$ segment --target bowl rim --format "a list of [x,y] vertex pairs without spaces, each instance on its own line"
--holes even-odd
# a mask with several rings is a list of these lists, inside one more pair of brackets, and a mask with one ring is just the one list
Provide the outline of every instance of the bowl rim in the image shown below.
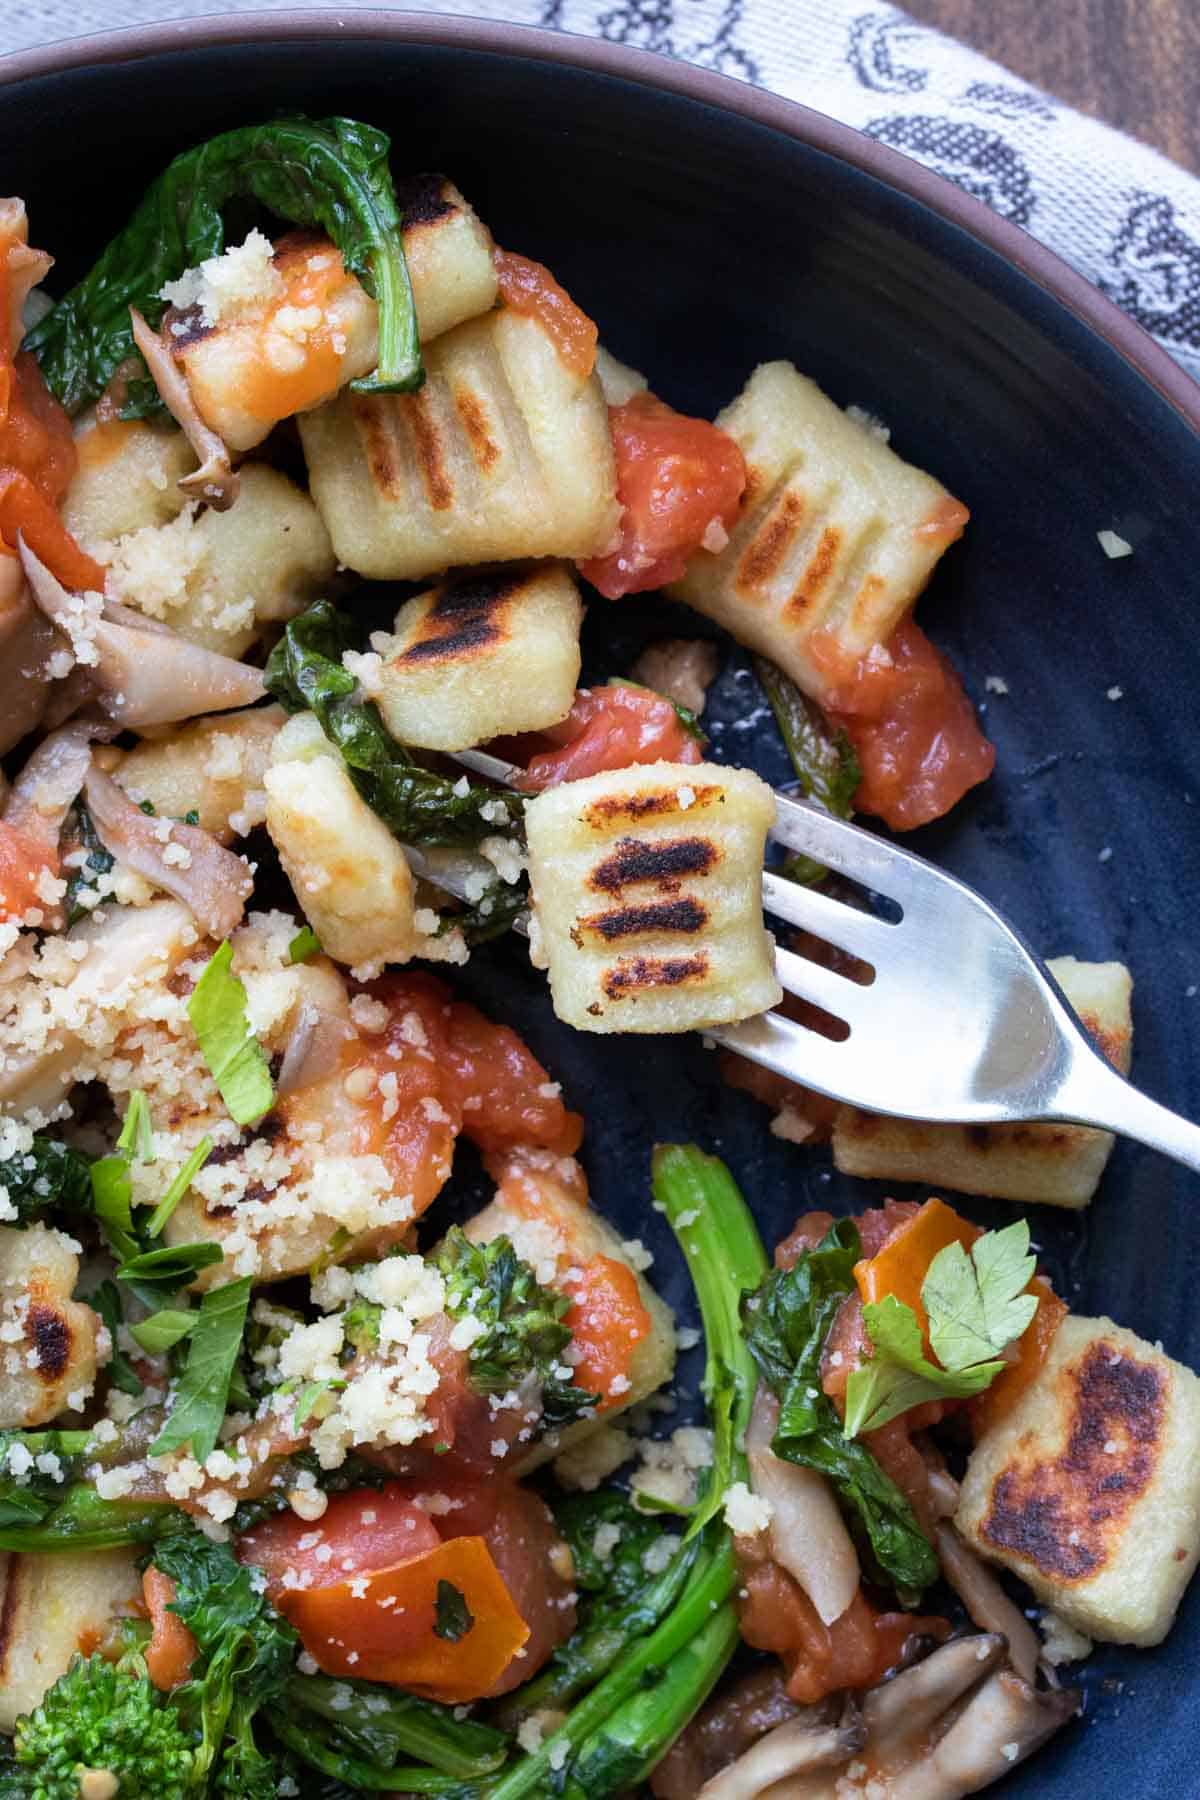
[[1002,257],[1117,353],[1200,436],[1200,384],[1152,336],[1056,252],[935,171],[850,126],[808,106],[709,69],[661,54],[573,32],[455,14],[363,8],[347,13],[323,6],[274,12],[240,11],[150,22],[56,41],[0,56],[0,88],[30,80],[168,54],[246,43],[292,43],[315,37],[349,41],[384,38],[398,44],[465,49],[571,67],[622,79],[705,104],[764,126],[852,166],[913,199]]

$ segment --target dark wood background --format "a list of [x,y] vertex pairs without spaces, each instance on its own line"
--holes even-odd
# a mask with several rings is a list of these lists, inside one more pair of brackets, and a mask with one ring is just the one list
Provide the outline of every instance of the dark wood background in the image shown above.
[[1068,103],[1147,142],[1196,173],[1200,165],[1200,0],[901,0],[910,14],[959,38]]

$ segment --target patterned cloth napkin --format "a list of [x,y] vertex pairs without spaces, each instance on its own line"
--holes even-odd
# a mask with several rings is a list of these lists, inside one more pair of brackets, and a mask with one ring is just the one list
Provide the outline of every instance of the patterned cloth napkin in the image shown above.
[[[1056,102],[974,52],[893,8],[863,0],[462,0],[447,10],[601,37],[691,61],[816,107],[934,168],[1058,251],[1153,334],[1194,375],[1200,378],[1200,183],[1151,149]],[[215,0],[0,0],[0,42],[9,50],[113,27],[232,10]],[[249,10],[268,12],[317,3],[321,0],[261,0]],[[340,11],[364,10],[381,0],[341,0]]]

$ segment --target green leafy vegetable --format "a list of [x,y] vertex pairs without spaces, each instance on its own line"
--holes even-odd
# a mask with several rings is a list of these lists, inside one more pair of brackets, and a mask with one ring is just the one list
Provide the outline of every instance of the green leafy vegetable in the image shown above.
[[0,1432],[0,1551],[46,1552],[77,1549],[104,1549],[151,1539],[161,1530],[174,1528],[181,1516],[171,1503],[136,1500],[102,1501],[88,1473],[95,1465],[112,1466],[125,1454],[120,1443],[98,1442],[88,1430],[52,1430]]
[[155,1159],[152,1122],[149,1106],[144,1093],[138,1089],[130,1094],[128,1106],[116,1147],[131,1159],[146,1164],[152,1163]]
[[506,1734],[475,1720],[455,1718],[454,1710],[378,1684],[337,1680],[321,1676],[295,1676],[287,1686],[287,1704],[293,1717],[303,1711],[335,1728],[327,1743],[343,1740],[353,1754],[371,1759],[384,1770],[392,1771],[402,1756],[419,1758],[439,1773],[463,1779],[491,1774],[504,1763],[509,1741]]
[[[861,766],[845,730],[833,727],[818,706],[775,664],[762,657],[753,658],[755,672],[771,706],[797,776],[806,796],[815,800],[836,817],[850,818],[854,798],[861,780]],[[795,855],[783,865],[783,874],[805,886],[819,880],[828,872],[822,865],[805,855]]]
[[462,1592],[447,1580],[439,1580],[436,1592],[434,1634],[448,1642],[457,1642],[473,1628],[475,1621]]
[[235,197],[251,198],[292,224],[323,229],[341,252],[345,265],[376,300],[380,311],[377,372],[352,384],[358,391],[412,391],[423,379],[415,314],[388,160],[389,139],[375,128],[341,117],[316,122],[296,117],[228,131],[176,157],[146,193],[125,228],[111,241],[91,270],[25,338],[25,348],[33,352],[51,389],[72,415],[99,397],[119,365],[134,354],[128,313],[132,304],[156,326],[164,309],[159,290],[189,269],[221,253],[226,243],[222,209]]
[[111,1338],[112,1352],[107,1368],[112,1383],[121,1391],[133,1397],[140,1397],[144,1390],[143,1384],[120,1347],[120,1331],[124,1321],[124,1309],[121,1293],[112,1281],[106,1279],[87,1298],[87,1302],[102,1318]]
[[209,960],[188,1000],[188,1014],[206,1061],[232,1119],[240,1125],[254,1123],[270,1110],[275,1098],[266,1056],[248,1024],[245,984],[231,971],[232,947],[227,939]]
[[930,1338],[942,1366],[926,1358],[920,1325],[914,1310],[891,1295],[864,1307],[864,1320],[875,1351],[871,1358],[851,1373],[847,1384],[844,1432],[847,1438],[878,1429],[912,1407],[929,1400],[970,1397],[984,1390],[1007,1365],[999,1353],[1024,1333],[1037,1310],[1037,1297],[1025,1292],[1036,1265],[1029,1251],[1029,1227],[1023,1220],[1001,1231],[986,1233],[967,1251],[957,1242],[944,1247],[932,1261],[922,1284],[922,1300],[930,1325]]
[[214,1772],[217,1792],[244,1800],[265,1800],[276,1792],[271,1763],[253,1740],[254,1715],[279,1700],[288,1684],[298,1646],[297,1636],[257,1588],[253,1571],[238,1563],[229,1545],[214,1543],[193,1527],[155,1545],[154,1565],[173,1580],[177,1589],[169,1608],[180,1616],[196,1640],[198,1651],[187,1683],[174,1696],[182,1716],[199,1734],[196,1762],[202,1788],[210,1771]]
[[162,1354],[191,1333],[200,1316],[196,1310],[164,1308],[131,1327],[131,1334],[143,1349],[150,1354]]
[[150,1240],[157,1238],[190,1186],[192,1181],[212,1153],[213,1139],[206,1134],[195,1147],[173,1180],[145,1226],[145,1237]]
[[195,1459],[202,1464],[215,1447],[226,1408],[231,1378],[241,1344],[252,1284],[250,1276],[214,1288],[205,1295],[191,1331],[187,1362],[178,1383],[169,1419],[151,1447],[151,1455],[164,1455],[189,1443]]
[[83,903],[84,892],[97,898],[95,881],[91,877],[110,873],[115,865],[115,859],[105,847],[96,832],[88,806],[79,798],[75,808],[75,823],[80,845],[87,853],[84,863],[69,873],[64,904],[68,929],[90,914],[92,907]]
[[402,840],[426,847],[470,845],[520,822],[524,804],[519,795],[470,783],[462,793],[463,778],[452,780],[421,767],[387,731],[374,703],[356,698],[359,685],[340,660],[352,641],[345,621],[327,601],[320,601],[288,624],[267,662],[264,678],[267,689],[289,712],[312,710],[330,742],[338,749],[359,792],[384,823]]
[[221,1262],[224,1256],[219,1245],[213,1242],[203,1242],[195,1244],[167,1246],[140,1252],[121,1264],[117,1271],[117,1280],[126,1283],[147,1307],[156,1308],[194,1280],[195,1276],[205,1268]]
[[293,964],[304,962],[321,951],[320,941],[312,928],[306,925],[299,930],[290,941],[288,949],[289,962]]
[[[17,1226],[24,1227],[40,1219],[49,1208],[57,1207],[68,1213],[83,1213],[91,1210],[91,1180],[87,1159],[66,1145],[41,1135],[35,1135],[30,1149],[0,1162],[0,1199],[6,1198],[9,1207],[15,1209]],[[3,1222],[11,1225],[14,1221],[10,1215]]]
[[773,1272],[743,1307],[748,1348],[780,1402],[778,1429],[771,1447],[776,1455],[827,1476],[843,1503],[858,1517],[881,1571],[903,1595],[918,1594],[938,1576],[937,1557],[904,1495],[861,1442],[845,1440],[836,1410],[821,1386],[821,1352],[836,1313],[853,1286],[852,1269],[862,1250],[853,1221],[838,1220],[815,1249],[801,1255],[791,1270]]
[[532,1373],[541,1384],[543,1422],[550,1427],[562,1426],[599,1404],[600,1396],[574,1385],[561,1358],[571,1339],[571,1331],[562,1321],[571,1304],[569,1296],[540,1286],[531,1268],[518,1257],[509,1238],[500,1236],[483,1245],[472,1244],[459,1227],[451,1227],[432,1259],[446,1283],[446,1310],[456,1321],[469,1313],[486,1328],[469,1347],[469,1376],[475,1390],[486,1395],[507,1393]]
[[114,1252],[122,1262],[137,1254],[141,1245],[132,1214],[132,1181],[130,1171],[134,1160],[147,1164],[154,1161],[152,1124],[148,1104],[143,1093],[135,1090],[130,1096],[125,1117],[113,1153],[92,1163],[90,1174],[94,1212]]
[[80,1769],[107,1770],[119,1781],[119,1793],[162,1800],[187,1800],[199,1791],[195,1783],[195,1746],[176,1708],[150,1683],[144,1661],[135,1653],[114,1665],[98,1653],[87,1658],[76,1655],[33,1712],[16,1720],[12,1768],[0,1789],[6,1800],[80,1800]]

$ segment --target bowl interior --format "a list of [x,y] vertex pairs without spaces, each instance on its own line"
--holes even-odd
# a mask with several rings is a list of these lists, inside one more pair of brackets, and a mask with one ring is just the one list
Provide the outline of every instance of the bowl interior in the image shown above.
[[[215,131],[285,109],[358,115],[391,132],[397,165],[452,173],[502,242],[545,260],[601,326],[602,340],[675,405],[711,416],[761,360],[790,357],[842,403],[857,402],[888,423],[898,452],[933,471],[973,509],[968,538],[948,556],[918,616],[964,673],[1000,752],[994,780],[914,844],[980,887],[1047,953],[1126,960],[1135,974],[1135,1079],[1185,1112],[1198,1095],[1196,901],[1200,862],[1194,506],[1200,451],[1194,432],[1110,346],[977,238],[850,163],[739,114],[615,76],[457,46],[405,42],[360,20],[350,36],[329,25],[296,42],[249,41],[79,69],[0,89],[0,153],[6,189],[28,198],[35,240],[55,252],[64,278],[79,274],[168,156]],[[589,1119],[585,1156],[597,1206],[656,1253],[658,1283],[686,1309],[686,1281],[666,1231],[647,1205],[648,1152],[654,1141],[693,1138],[728,1159],[771,1242],[802,1209],[877,1204],[884,1189],[839,1178],[825,1156],[771,1138],[761,1108],[723,1085],[700,1041],[586,1039],[555,1022],[543,984],[515,944],[478,952],[463,986],[524,1033]],[[1191,1364],[1200,1363],[1200,1314],[1192,1295],[1195,1179],[1136,1146],[1119,1145],[1089,1213],[1034,1212],[1034,1237],[1067,1299],[1086,1314],[1108,1313]],[[1200,1647],[1200,1594],[1191,1594],[1169,1643],[1154,1652],[1100,1651],[1087,1667],[1088,1715],[1004,1784],[1004,1793],[1108,1800],[1166,1790],[1186,1739],[1185,1688]],[[787,765],[743,656],[731,651],[707,715],[716,755],[784,780]],[[707,627],[649,600],[595,608],[587,633],[592,672],[619,672],[643,640]],[[1096,538],[1108,526],[1135,545],[1132,557],[1109,562]],[[693,1399],[700,1371],[697,1353],[684,1360],[680,1385]],[[970,1202],[981,1223],[1005,1222],[1012,1209]],[[896,1020],[896,1055],[906,1054],[905,1021]]]

